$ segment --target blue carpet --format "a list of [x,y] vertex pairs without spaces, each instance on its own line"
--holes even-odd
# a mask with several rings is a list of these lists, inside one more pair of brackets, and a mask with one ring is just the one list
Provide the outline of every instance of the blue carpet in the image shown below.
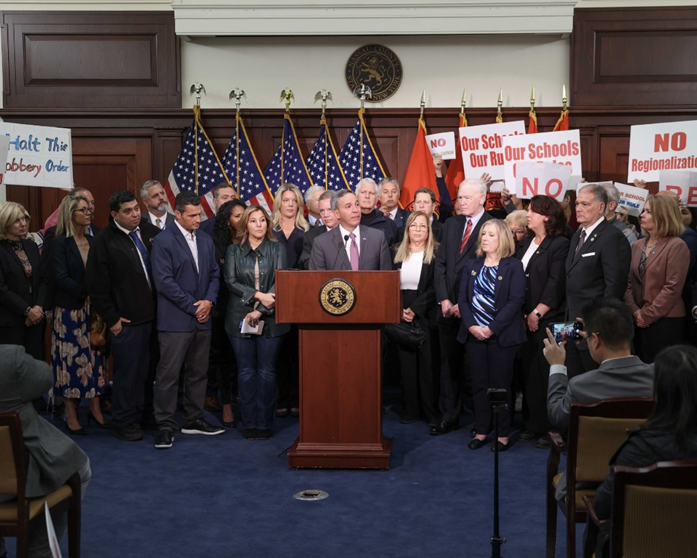
[[[94,476],[83,503],[82,556],[103,558],[210,557],[214,556],[307,558],[380,557],[414,557],[443,558],[491,556],[493,468],[493,455],[487,447],[477,451],[467,450],[469,426],[445,436],[431,437],[425,423],[400,425],[396,414],[390,410],[384,416],[384,434],[395,438],[389,471],[289,470],[286,456],[277,456],[292,444],[298,433],[297,418],[276,419],[273,437],[268,441],[245,441],[237,429],[215,437],[176,435],[172,450],[154,450],[154,432],[147,431],[142,442],[127,443],[114,439],[109,431],[92,428],[88,436],[76,440],[90,456]],[[509,540],[502,548],[502,556],[510,558],[537,558],[544,556],[545,536],[544,474],[548,452],[520,442],[500,456],[501,488],[501,534]],[[297,501],[292,494],[307,489],[322,489],[330,495],[323,501]],[[564,532],[561,520],[558,528],[557,556],[565,556]],[[14,539],[7,539],[11,557],[14,553]],[[67,557],[67,540],[62,541],[63,554]],[[579,525],[579,549],[583,525]]]

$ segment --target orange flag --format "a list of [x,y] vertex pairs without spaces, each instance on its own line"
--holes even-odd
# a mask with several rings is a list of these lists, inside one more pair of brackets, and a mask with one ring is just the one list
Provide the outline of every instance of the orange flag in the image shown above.
[[[457,193],[457,189],[459,185],[465,178],[462,156],[462,152],[459,144],[459,140],[456,139],[457,143],[456,148],[456,158],[450,162],[445,180],[451,200],[455,200]],[[468,123],[465,114],[461,112],[459,115],[459,127],[467,127]],[[456,138],[460,137],[456,133]]]
[[427,132],[425,124],[421,116],[418,125],[419,126],[417,135],[401,190],[400,203],[402,207],[407,208],[412,204],[416,190],[422,187],[427,187],[434,191],[438,199],[438,190],[433,163],[433,158],[428,147],[426,139]]
[[537,119],[535,111],[532,108],[529,113],[529,125],[527,133],[529,134],[538,133]]
[[569,111],[565,108],[561,113],[560,117],[556,123],[553,131],[565,131],[569,130]]

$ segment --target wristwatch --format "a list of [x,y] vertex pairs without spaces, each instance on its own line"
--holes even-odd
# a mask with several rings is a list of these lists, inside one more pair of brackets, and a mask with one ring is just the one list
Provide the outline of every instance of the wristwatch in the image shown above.
[[533,310],[533,314],[535,314],[540,320],[543,317],[541,313],[535,309]]
[[24,316],[28,316],[28,315],[32,308],[33,307],[29,306],[25,309],[24,314]]

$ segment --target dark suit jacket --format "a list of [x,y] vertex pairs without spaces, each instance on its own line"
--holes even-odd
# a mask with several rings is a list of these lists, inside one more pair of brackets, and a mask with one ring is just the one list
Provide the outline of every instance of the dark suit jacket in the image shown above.
[[654,381],[654,364],[645,364],[635,355],[603,362],[598,369],[589,371],[575,377],[569,381],[567,375],[557,373],[549,375],[548,396],[548,413],[551,424],[560,431],[567,430],[570,414],[571,403],[592,403],[603,399],[623,397],[653,397]]
[[491,217],[484,211],[476,226],[471,232],[470,237],[461,255],[459,251],[466,224],[466,218],[461,215],[448,219],[444,225],[442,238],[435,262],[435,290],[438,303],[448,298],[453,304],[457,304],[460,285],[460,278],[467,261],[475,256],[479,233],[482,225]]
[[[496,315],[489,327],[496,336],[501,347],[508,347],[524,343],[527,339],[522,312],[522,308],[525,297],[525,277],[521,262],[512,256],[500,260],[494,295],[495,299]],[[474,325],[478,325],[471,310],[471,304],[474,298],[474,281],[484,265],[484,257],[469,260],[462,275],[458,302],[462,320],[457,340],[464,344],[470,335],[468,328]]]
[[0,241],[0,326],[24,328],[26,319],[24,314],[27,307],[39,306],[44,307],[45,301],[46,287],[42,279],[39,250],[36,244],[30,240],[22,239],[22,245],[32,267],[32,275],[30,279],[26,277],[22,263],[7,239]]
[[196,330],[207,330],[211,328],[211,320],[201,324],[194,316],[198,308],[193,304],[200,300],[210,300],[214,305],[217,301],[220,284],[220,270],[216,259],[214,243],[210,236],[200,232],[196,232],[196,242],[198,253],[198,271],[190,247],[177,225],[166,228],[155,240],[152,252],[152,265],[154,282],[157,293],[157,322],[159,331],[180,332],[190,332]]
[[[55,299],[56,288],[52,257],[52,245],[55,238],[57,227],[54,226],[47,229],[44,234],[44,240],[41,252],[41,264],[44,284],[46,284],[45,309],[52,310],[56,306]],[[93,224],[85,232],[86,236],[93,238],[97,235],[101,228]]]
[[23,347],[15,345],[0,345],[0,412],[19,412],[25,445],[29,458],[26,486],[26,496],[32,498],[48,494],[58,489],[87,463],[87,456],[75,443],[53,425],[39,415],[31,402],[46,393],[53,385],[53,374],[49,365],[26,354]]
[[[175,221],[175,216],[171,213],[168,210],[165,215],[165,230],[172,225]],[[153,226],[157,227],[150,219],[147,210],[142,213],[141,221],[139,226],[143,227],[144,223],[147,223]],[[213,224],[215,220],[214,217],[202,222],[200,228],[201,230],[205,230],[208,234],[212,234],[208,230],[204,229],[204,224],[211,220],[211,224],[207,226],[212,230]]]
[[[91,246],[87,262],[86,278],[88,291],[94,311],[101,315],[110,328],[122,317],[131,320],[130,326],[140,325],[155,320],[155,304],[154,287],[150,287],[134,243],[129,236],[116,227],[113,220],[109,226],[99,232]],[[140,229],[143,243],[151,253],[154,238],[162,231],[146,222]]]
[[412,213],[402,208],[397,208],[397,211],[393,220],[392,220],[398,229],[404,227],[409,216]]
[[[56,289],[54,300],[54,307],[59,307],[65,309],[80,309],[84,305],[87,292],[85,277],[86,268],[74,238],[60,235],[53,242],[51,251],[53,272]],[[90,247],[94,241],[92,237],[86,236]]]
[[[429,263],[423,262],[417,292],[417,297],[409,306],[421,323],[428,327],[431,322],[435,326],[436,309],[437,305],[436,300],[434,282],[434,262]],[[402,262],[394,264],[394,269],[401,270]]]
[[363,222],[363,215],[362,217],[361,226],[366,226],[381,231],[385,236],[388,246],[392,246],[398,241],[398,233],[399,227],[397,227],[393,220],[386,217],[384,215],[378,208],[375,208],[373,219],[369,224]]
[[327,231],[326,225],[312,227],[312,228],[304,234],[302,252],[296,263],[297,268],[305,270],[309,269],[309,265],[311,252],[314,241],[317,237]]
[[631,264],[628,283],[624,299],[632,313],[640,309],[642,317],[650,325],[663,317],[685,317],[685,308],[682,297],[682,293],[689,267],[689,250],[685,242],[680,237],[665,237],[659,239],[654,249],[647,257],[643,277],[639,272],[639,262],[648,238],[643,238],[634,243],[631,252]]
[[[338,226],[332,230],[316,238],[312,248],[309,266],[310,270],[351,270],[351,264]],[[360,236],[360,247],[359,270],[393,270],[392,262],[387,242],[384,235],[380,232],[371,228],[360,225],[358,229]]]
[[573,320],[581,316],[582,308],[596,297],[611,297],[622,300],[626,289],[630,264],[631,248],[622,232],[604,219],[586,240],[578,253],[574,254],[581,232],[581,227],[572,237],[565,267],[566,273],[566,297],[567,303],[566,320]]
[[[569,240],[564,236],[546,236],[529,261],[525,270],[526,280],[526,297],[523,309],[525,314],[529,314],[540,303],[550,306],[550,311],[543,316],[548,319],[558,316],[563,317],[565,306],[565,277],[564,268],[569,249]],[[530,246],[534,237],[526,237],[520,244],[516,253],[516,257],[521,260]]]

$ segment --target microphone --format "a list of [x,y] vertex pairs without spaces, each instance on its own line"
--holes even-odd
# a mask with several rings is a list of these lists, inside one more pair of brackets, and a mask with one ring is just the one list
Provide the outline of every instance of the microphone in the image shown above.
[[[338,252],[337,253],[332,269],[337,269],[336,265],[342,253]],[[346,236],[345,234],[343,238],[344,242],[344,249],[345,251],[347,247],[347,243],[349,239],[350,238],[348,234]]]
[[344,235],[343,239],[344,237],[345,246],[345,248],[349,239],[349,235]]

